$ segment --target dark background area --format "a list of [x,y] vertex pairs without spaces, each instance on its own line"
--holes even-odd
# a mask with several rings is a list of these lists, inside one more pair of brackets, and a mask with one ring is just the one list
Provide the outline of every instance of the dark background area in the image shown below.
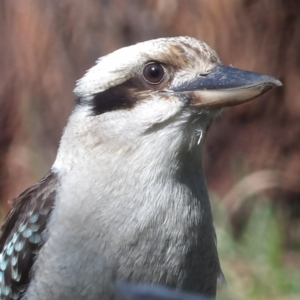
[[[278,225],[279,242],[273,246],[281,249],[275,259],[276,266],[295,277],[290,267],[300,270],[300,1],[286,0],[188,0],[151,0],[147,1],[129,0],[85,0],[26,1],[2,0],[0,4],[0,195],[3,219],[9,208],[8,200],[13,198],[24,189],[42,177],[53,163],[61,134],[72,108],[74,100],[73,90],[75,83],[94,63],[97,58],[123,46],[150,39],[167,36],[188,35],[203,40],[216,50],[225,64],[274,76],[283,81],[283,87],[275,89],[253,102],[226,110],[214,123],[208,135],[203,158],[207,176],[208,185],[212,195],[214,206],[220,205],[228,220],[218,225],[218,212],[215,217],[217,226],[228,228],[235,243],[241,243],[246,235],[258,235],[257,229],[251,232],[251,224],[266,220],[255,211],[264,203],[270,213],[272,227],[261,227],[262,240]],[[300,287],[288,285],[272,294],[283,293],[278,299],[293,299],[291,295],[300,293]],[[257,299],[268,299],[266,295],[257,295]],[[238,247],[242,244],[233,244],[232,247]]]

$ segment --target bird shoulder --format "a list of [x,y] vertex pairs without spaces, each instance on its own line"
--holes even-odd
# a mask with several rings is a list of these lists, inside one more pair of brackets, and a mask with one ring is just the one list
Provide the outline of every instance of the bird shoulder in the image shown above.
[[0,293],[1,299],[9,299],[17,297],[23,292],[30,279],[29,274],[35,259],[36,255],[45,242],[45,231],[48,220],[53,207],[56,192],[57,176],[54,172],[50,172],[37,183],[24,191],[12,201],[12,208],[5,219],[0,231],[0,286]]

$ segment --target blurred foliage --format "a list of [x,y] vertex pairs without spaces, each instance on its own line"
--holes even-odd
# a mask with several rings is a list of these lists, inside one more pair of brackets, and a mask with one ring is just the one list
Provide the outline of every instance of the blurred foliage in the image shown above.
[[300,248],[287,252],[284,246],[284,233],[286,229],[283,215],[278,211],[267,197],[261,196],[252,197],[251,199],[242,199],[245,201],[255,202],[254,208],[243,231],[238,238],[234,237],[232,225],[228,217],[226,209],[218,197],[213,193],[211,197],[214,216],[214,221],[218,238],[218,248],[223,271],[226,278],[228,287],[220,286],[218,293],[218,299],[223,300],[277,299],[288,300],[299,299],[300,291]]

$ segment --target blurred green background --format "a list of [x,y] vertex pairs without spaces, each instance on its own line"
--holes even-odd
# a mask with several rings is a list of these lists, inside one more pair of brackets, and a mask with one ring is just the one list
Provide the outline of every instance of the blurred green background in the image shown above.
[[228,284],[228,288],[220,288],[218,299],[300,299],[300,1],[288,0],[144,0],[84,0],[20,1],[2,0],[0,4],[0,181],[1,221],[9,209],[8,201],[45,174],[53,162],[61,133],[71,111],[74,99],[72,91],[76,82],[97,58],[123,46],[154,38],[166,36],[188,35],[203,40],[216,50],[225,64],[268,74],[279,78],[284,85],[247,104],[226,110],[214,123],[207,138],[203,157],[214,214],[221,262]]

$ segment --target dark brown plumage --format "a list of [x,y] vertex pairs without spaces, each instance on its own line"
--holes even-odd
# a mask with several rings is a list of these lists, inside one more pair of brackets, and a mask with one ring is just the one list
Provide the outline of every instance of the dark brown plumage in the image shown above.
[[1,299],[18,299],[19,295],[26,290],[30,275],[30,271],[34,262],[36,255],[45,242],[46,233],[44,231],[46,227],[48,218],[51,212],[55,196],[55,185],[57,181],[55,173],[49,172],[46,176],[37,183],[26,190],[13,200],[13,207],[7,216],[2,226],[0,234],[0,272],[2,276],[1,285]]

